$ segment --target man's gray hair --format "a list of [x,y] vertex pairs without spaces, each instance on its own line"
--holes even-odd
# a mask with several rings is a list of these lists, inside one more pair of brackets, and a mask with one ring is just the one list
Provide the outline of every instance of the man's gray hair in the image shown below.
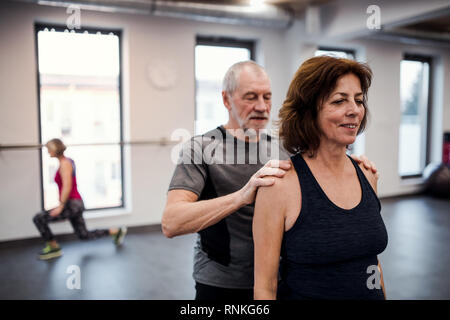
[[238,86],[239,75],[243,68],[247,67],[251,68],[253,72],[259,73],[266,74],[265,69],[261,66],[253,61],[249,60],[248,61],[244,61],[236,63],[231,66],[226,73],[224,77],[222,86],[222,90],[226,92],[230,95],[232,95]]

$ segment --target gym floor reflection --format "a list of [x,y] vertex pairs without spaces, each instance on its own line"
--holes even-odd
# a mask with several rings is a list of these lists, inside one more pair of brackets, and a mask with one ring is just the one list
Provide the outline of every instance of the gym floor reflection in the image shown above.
[[[23,240],[0,243],[0,271],[3,276],[0,292],[0,299],[193,299],[195,293],[192,275],[192,258],[195,235],[189,235],[168,239],[163,236],[158,226],[131,228],[123,246],[116,249],[110,238],[87,242],[82,242],[69,235],[60,237],[64,255],[56,260],[48,261],[38,261],[35,254],[42,248],[42,241],[38,239]],[[389,235],[389,243],[387,249],[379,256],[382,266],[388,299],[450,299],[450,279],[447,274],[450,261],[449,245],[450,241],[450,201],[431,198],[423,196],[410,196],[398,198],[382,199],[382,213]],[[68,289],[66,283],[71,274],[66,272],[70,265],[79,265],[81,273],[81,289]]]

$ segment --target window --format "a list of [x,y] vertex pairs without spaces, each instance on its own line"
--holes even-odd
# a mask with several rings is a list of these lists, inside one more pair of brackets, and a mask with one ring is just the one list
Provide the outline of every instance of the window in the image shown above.
[[[44,144],[52,138],[60,138],[67,146],[66,155],[75,161],[78,189],[84,201],[86,209],[123,207],[123,152],[122,143],[121,94],[120,31],[80,29],[70,31],[61,27],[54,26],[36,25],[36,35],[38,66],[40,143]],[[47,210],[58,204],[58,188],[53,179],[58,166],[58,161],[49,157],[45,148],[41,151],[42,205]]]
[[316,49],[315,56],[326,55],[328,55],[340,58],[345,58],[355,60],[355,51],[347,49],[343,49],[327,47],[319,47],[317,51]]
[[399,160],[398,165],[399,171],[399,175],[404,178],[421,176],[424,168],[428,162],[428,137],[430,105],[429,97],[430,87],[430,71],[431,59],[426,57],[405,55],[400,67],[400,77],[401,119],[399,131]]
[[202,134],[219,126],[228,122],[228,112],[223,104],[221,95],[223,78],[228,68],[235,63],[241,61],[254,59],[254,47],[253,42],[247,41],[239,41],[231,39],[198,37],[195,49],[195,70],[196,92],[195,134]]

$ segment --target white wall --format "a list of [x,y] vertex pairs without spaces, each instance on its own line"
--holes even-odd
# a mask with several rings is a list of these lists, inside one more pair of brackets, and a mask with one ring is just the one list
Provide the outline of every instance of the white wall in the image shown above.
[[[123,57],[125,138],[134,141],[168,137],[177,128],[186,128],[193,134],[195,105],[194,56],[195,38],[197,34],[229,36],[257,40],[259,63],[265,66],[272,81],[274,106],[281,103],[288,81],[284,65],[282,31],[238,26],[223,25],[154,17],[144,15],[116,14],[81,11],[81,26],[121,28],[123,32]],[[0,71],[0,144],[17,144],[38,143],[38,113],[34,22],[65,24],[68,17],[64,8],[41,6],[23,3],[1,2],[0,7]],[[174,167],[170,159],[171,146],[127,146],[126,185],[129,207],[125,210],[115,210],[116,216],[104,218],[91,218],[86,221],[89,228],[118,226],[124,224],[129,226],[159,223],[165,202],[166,192]],[[41,206],[40,200],[39,155],[36,150],[6,151],[0,153],[0,241],[5,240],[39,236],[31,220]],[[150,62],[156,60],[169,60],[175,64],[179,77],[177,84],[173,89],[160,91],[151,85],[147,77],[147,69]],[[51,228],[57,233],[72,232],[68,223],[60,223]]]
[[[315,45],[302,43],[303,24],[297,23],[287,31],[215,24],[153,17],[142,15],[116,14],[82,11],[81,22],[83,26],[121,28],[123,32],[124,127],[126,140],[134,141],[167,137],[177,128],[185,128],[192,132],[194,127],[194,54],[195,38],[196,34],[227,36],[258,40],[258,62],[265,66],[272,80],[273,94],[272,118],[276,118],[292,76],[300,64],[314,53]],[[1,2],[0,7],[0,144],[38,143],[38,115],[34,22],[42,22],[65,24],[68,16],[63,8],[41,6],[30,4]],[[389,196],[413,192],[418,188],[417,181],[405,185],[397,175],[398,129],[400,117],[399,79],[400,61],[405,50],[435,55],[441,59],[441,75],[443,79],[441,95],[442,119],[437,125],[450,131],[450,54],[441,49],[410,47],[389,42],[359,40],[341,44],[347,47],[353,46],[364,53],[374,72],[374,81],[369,93],[369,102],[372,118],[366,133],[366,155],[377,164],[381,174],[379,189],[380,196]],[[130,226],[159,223],[166,198],[166,192],[174,167],[170,160],[171,146],[145,146],[126,147],[126,185],[128,209],[115,211],[116,216],[87,218],[88,228],[119,226],[123,224]],[[40,208],[40,185],[39,156],[37,150],[0,151],[0,241],[38,236],[31,219]],[[176,65],[180,77],[175,88],[163,91],[155,89],[147,79],[147,66],[153,60],[168,59]],[[71,232],[70,224],[62,223],[52,227],[56,234]]]

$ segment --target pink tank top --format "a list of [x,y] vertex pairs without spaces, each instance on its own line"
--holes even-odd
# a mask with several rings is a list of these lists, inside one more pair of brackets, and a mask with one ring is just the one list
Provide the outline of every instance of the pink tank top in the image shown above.
[[[66,157],[66,159],[67,159],[71,162],[73,170],[72,173],[72,187],[69,195],[69,199],[82,199],[77,189],[76,174],[76,170],[74,161],[71,159]],[[62,181],[60,173],[60,169],[59,167],[55,175],[54,181],[57,183],[59,191],[59,195],[61,195],[62,189]]]

